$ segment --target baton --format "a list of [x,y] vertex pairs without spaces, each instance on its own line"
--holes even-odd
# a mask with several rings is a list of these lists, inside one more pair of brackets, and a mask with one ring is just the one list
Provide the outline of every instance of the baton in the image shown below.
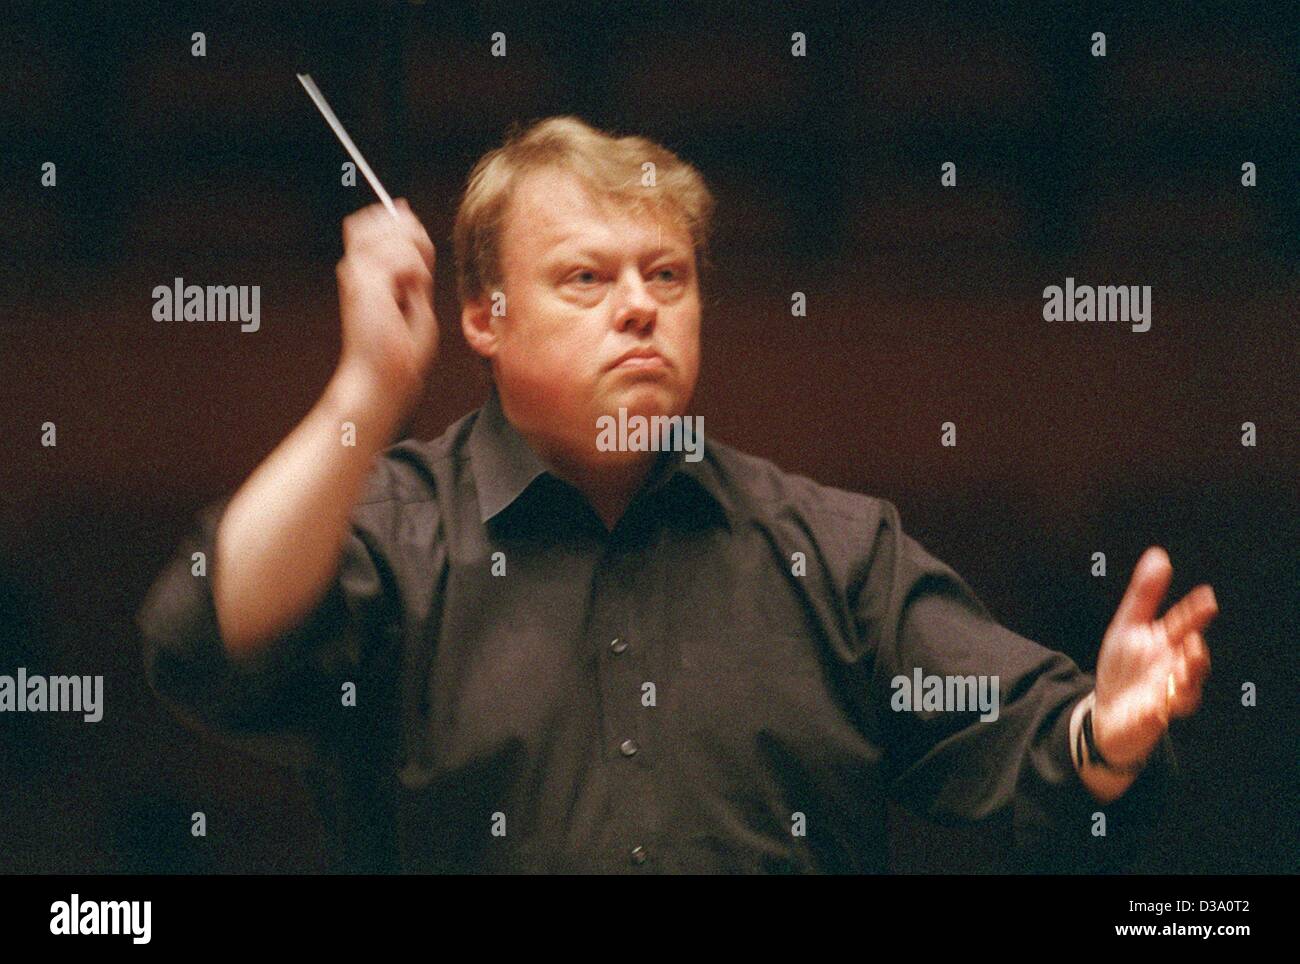
[[359,168],[388,211],[395,220],[399,220],[399,216],[391,198],[368,165],[317,87],[310,75],[296,74],[298,79],[329,125]]

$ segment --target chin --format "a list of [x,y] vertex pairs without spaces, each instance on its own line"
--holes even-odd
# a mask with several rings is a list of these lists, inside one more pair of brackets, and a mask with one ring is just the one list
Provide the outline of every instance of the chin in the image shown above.
[[645,381],[611,394],[608,404],[609,414],[616,414],[619,408],[626,408],[629,416],[638,415],[649,417],[657,415],[669,416],[681,413],[684,405],[680,390],[676,385],[658,381]]

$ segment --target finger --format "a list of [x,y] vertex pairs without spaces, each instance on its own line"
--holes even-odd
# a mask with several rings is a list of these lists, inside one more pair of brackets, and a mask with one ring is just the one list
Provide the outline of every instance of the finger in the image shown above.
[[1190,632],[1184,642],[1184,652],[1190,664],[1197,666],[1203,665],[1207,671],[1210,666],[1210,654],[1203,635],[1201,631]]
[[1203,679],[1177,688],[1174,696],[1169,702],[1169,717],[1174,718],[1180,718],[1192,715],[1199,707],[1203,698]]
[[419,283],[407,283],[399,288],[399,302],[404,319],[418,352],[422,357],[430,355],[437,343],[437,321],[432,298],[432,282],[421,264],[425,280]]
[[396,281],[401,285],[421,289],[432,286],[433,277],[427,265],[411,245],[401,242],[391,246],[384,251],[382,264],[388,267]]
[[1198,672],[1191,664],[1184,654],[1174,660],[1169,674],[1173,680],[1175,694],[1187,691],[1196,684]]
[[395,270],[416,264],[421,269],[427,271],[429,267],[426,260],[414,242],[406,225],[388,219],[386,223],[382,221],[355,224],[349,235],[345,255],[364,258],[380,264],[389,265]]
[[431,301],[427,296],[419,296],[412,301],[408,318],[411,334],[421,358],[430,358],[438,342],[438,326],[435,311]]
[[345,217],[342,223],[342,232],[345,251],[350,250],[362,244],[368,244],[379,238],[391,233],[396,225],[392,218],[382,204],[376,203],[360,209]]
[[1188,634],[1203,631],[1218,612],[1218,607],[1212,588],[1206,584],[1195,588],[1167,611],[1160,621],[1163,626],[1168,639],[1175,645],[1183,645]]
[[403,276],[395,285],[393,294],[409,327],[413,330],[425,311],[432,312],[431,295],[431,281],[422,264],[418,270],[423,273],[423,278],[417,277],[413,271]]
[[1126,627],[1151,623],[1154,619],[1160,603],[1168,589],[1172,576],[1172,565],[1166,552],[1157,545],[1147,549],[1139,559],[1126,592],[1117,609],[1113,623]]
[[1201,683],[1209,676],[1211,665],[1209,650],[1205,643],[1203,635],[1199,632],[1193,632],[1188,634],[1184,644],[1183,652],[1188,674],[1193,683]]
[[436,248],[424,227],[412,215],[409,227],[409,235],[430,273],[434,272],[436,261]]
[[397,198],[394,203],[399,212],[399,221],[406,234],[415,245],[430,271],[434,270],[436,255],[435,247],[425,228],[416,216],[405,198]]
[[1210,666],[1209,652],[1201,632],[1193,631],[1186,635],[1179,658],[1175,662],[1172,672],[1174,687],[1170,702],[1170,716],[1181,717],[1191,715],[1199,706],[1202,699],[1204,685],[1209,676]]

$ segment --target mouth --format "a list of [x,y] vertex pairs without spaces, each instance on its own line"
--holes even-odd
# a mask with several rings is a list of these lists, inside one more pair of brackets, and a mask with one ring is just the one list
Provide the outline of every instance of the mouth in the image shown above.
[[667,367],[668,363],[664,356],[651,348],[638,348],[625,353],[617,358],[609,368],[614,369],[652,370]]

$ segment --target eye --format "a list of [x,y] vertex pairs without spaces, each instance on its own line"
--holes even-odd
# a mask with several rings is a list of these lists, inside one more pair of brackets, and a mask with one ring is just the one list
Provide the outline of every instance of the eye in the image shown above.
[[571,282],[583,285],[592,284],[598,280],[595,270],[591,269],[580,269],[570,274],[569,281]]
[[679,272],[675,268],[669,267],[659,269],[655,275],[661,280],[671,283],[681,280]]

